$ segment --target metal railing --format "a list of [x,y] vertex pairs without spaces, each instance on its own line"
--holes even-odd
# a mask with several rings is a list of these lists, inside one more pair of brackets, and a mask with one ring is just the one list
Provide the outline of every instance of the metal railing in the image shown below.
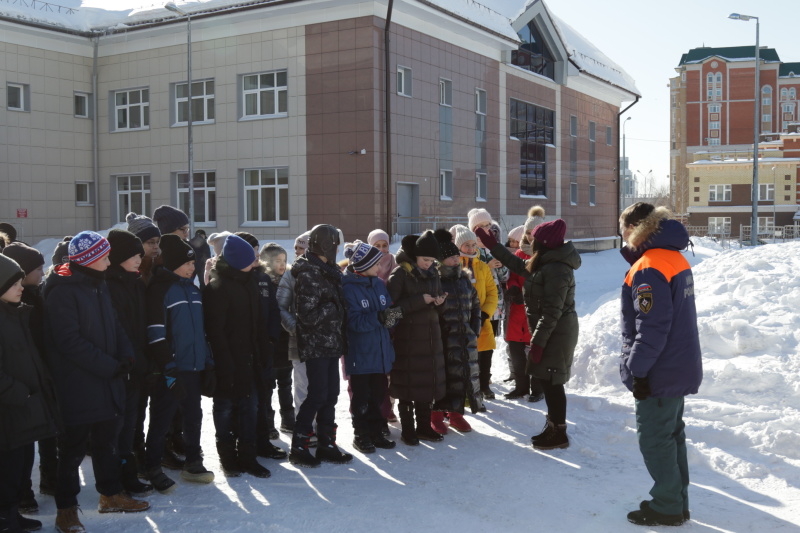
[[404,235],[418,234],[428,229],[434,229],[443,228],[448,229],[454,225],[458,224],[462,224],[466,225],[468,221],[467,217],[437,216],[405,217],[396,216],[393,221],[391,230],[393,242],[399,241]]
[[4,2],[11,5],[17,5],[30,8],[36,10],[56,13],[75,14],[80,10],[74,8],[37,0],[1,0]]

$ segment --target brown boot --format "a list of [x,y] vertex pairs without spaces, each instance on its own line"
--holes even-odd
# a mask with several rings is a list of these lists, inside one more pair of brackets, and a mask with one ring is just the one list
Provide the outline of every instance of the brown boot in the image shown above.
[[147,501],[137,500],[130,497],[121,492],[112,496],[100,495],[98,510],[101,513],[132,512],[140,512],[149,509],[150,505]]
[[85,533],[85,529],[78,517],[78,505],[64,509],[57,509],[56,524],[56,531],[63,533]]

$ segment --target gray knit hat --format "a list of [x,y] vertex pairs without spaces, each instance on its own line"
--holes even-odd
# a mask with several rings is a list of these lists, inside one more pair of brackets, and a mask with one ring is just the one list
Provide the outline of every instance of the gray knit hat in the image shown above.
[[143,243],[155,237],[161,237],[161,232],[151,219],[144,215],[138,215],[132,211],[126,216],[127,230],[137,236],[141,241]]
[[545,212],[543,207],[537,205],[530,208],[528,212],[528,218],[524,225],[524,233],[527,234],[531,231],[537,226],[545,221]]
[[65,236],[63,240],[57,244],[54,250],[51,260],[52,265],[57,266],[69,262],[69,253],[68,249],[72,236]]

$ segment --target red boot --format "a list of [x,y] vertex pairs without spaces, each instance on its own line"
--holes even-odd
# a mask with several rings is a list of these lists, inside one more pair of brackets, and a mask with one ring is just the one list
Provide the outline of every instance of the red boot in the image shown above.
[[453,412],[449,412],[450,427],[458,431],[463,433],[473,431],[470,425],[461,413]]
[[436,432],[442,435],[447,434],[448,430],[447,426],[444,423],[444,412],[440,411],[431,411],[431,428]]

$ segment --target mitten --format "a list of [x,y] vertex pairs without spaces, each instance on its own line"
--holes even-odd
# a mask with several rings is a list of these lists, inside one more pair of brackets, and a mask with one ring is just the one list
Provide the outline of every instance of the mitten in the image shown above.
[[216,389],[217,383],[216,373],[214,367],[206,367],[202,374],[201,395],[208,397],[212,397]]
[[487,313],[483,311],[481,311],[481,319],[482,323],[485,323],[485,321],[490,319],[490,315]]
[[640,377],[633,377],[633,395],[636,400],[645,400],[651,396],[651,392],[648,378],[646,377],[638,378]]
[[540,346],[531,342],[529,349],[528,357],[531,363],[535,364],[539,363],[542,359],[543,353],[543,347]]
[[402,310],[399,306],[394,306],[378,312],[379,321],[388,329],[392,328],[398,323],[403,316]]
[[179,401],[186,397],[186,393],[182,383],[178,376],[177,369],[173,364],[164,369],[163,375],[168,389],[174,395],[175,399]]
[[475,228],[474,232],[481,242],[486,248],[490,250],[499,243],[492,234],[492,233],[483,228],[479,228]]

